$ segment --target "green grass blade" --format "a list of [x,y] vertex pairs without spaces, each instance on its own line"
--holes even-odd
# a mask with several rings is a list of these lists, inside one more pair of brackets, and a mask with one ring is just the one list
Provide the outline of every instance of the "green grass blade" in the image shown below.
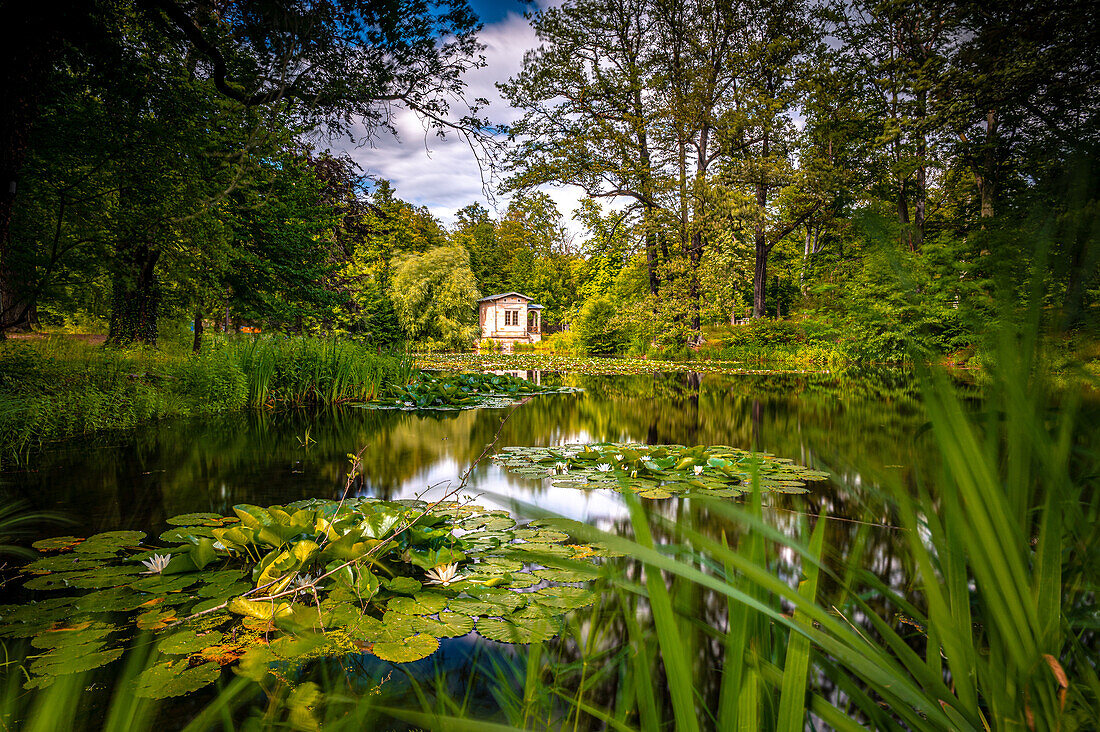
[[[782,732],[788,730],[795,732],[802,729],[805,715],[805,702],[811,650],[810,642],[807,637],[791,632],[785,661],[779,705],[779,715],[776,729]],[[818,583],[820,572],[818,565],[811,563],[805,567],[803,573],[805,577],[800,586],[799,593],[809,604],[816,601]],[[820,514],[810,540],[810,550],[818,559],[822,556],[826,518]],[[798,623],[806,622],[805,613],[796,610],[794,621]]]

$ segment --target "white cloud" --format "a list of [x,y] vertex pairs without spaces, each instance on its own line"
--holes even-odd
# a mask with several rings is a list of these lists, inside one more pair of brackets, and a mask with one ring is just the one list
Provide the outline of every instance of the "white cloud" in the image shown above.
[[[338,152],[347,152],[368,174],[391,181],[399,197],[419,206],[425,206],[446,225],[452,224],[459,209],[475,201],[489,206],[484,191],[481,169],[473,152],[465,140],[453,133],[440,140],[412,111],[400,110],[395,117],[398,138],[388,134],[381,135],[370,145],[337,147]],[[537,45],[537,39],[526,18],[512,11],[499,21],[485,27],[479,37],[485,47],[486,66],[466,74],[467,98],[483,97],[491,103],[482,113],[494,123],[511,123],[522,114],[501,98],[495,84],[516,74],[521,70],[524,53]],[[559,207],[567,225],[579,236],[580,232],[571,216],[583,194],[576,188],[547,188],[546,191]],[[497,197],[496,204],[502,214],[507,205],[507,197]]]

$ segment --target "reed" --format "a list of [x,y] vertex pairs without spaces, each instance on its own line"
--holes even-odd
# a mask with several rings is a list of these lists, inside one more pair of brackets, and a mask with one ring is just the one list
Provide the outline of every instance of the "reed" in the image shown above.
[[198,354],[168,344],[164,349],[117,349],[92,346],[59,336],[37,341],[0,344],[0,454],[23,456],[46,441],[107,430],[130,428],[147,421],[166,417],[209,414],[251,407],[334,405],[372,399],[383,384],[407,384],[413,372],[406,357],[382,353],[361,344],[311,338],[264,338],[214,339],[209,350]]

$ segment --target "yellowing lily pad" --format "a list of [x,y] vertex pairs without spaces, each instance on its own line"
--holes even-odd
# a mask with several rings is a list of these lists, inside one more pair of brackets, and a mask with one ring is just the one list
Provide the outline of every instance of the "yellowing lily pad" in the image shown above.
[[73,548],[85,539],[72,536],[60,536],[41,540],[34,542],[31,546],[35,549],[41,551],[58,551]]

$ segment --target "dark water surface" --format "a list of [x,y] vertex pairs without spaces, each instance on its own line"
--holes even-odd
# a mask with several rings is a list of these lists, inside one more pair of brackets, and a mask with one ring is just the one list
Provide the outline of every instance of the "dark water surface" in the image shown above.
[[[338,498],[343,490],[349,455],[364,447],[364,476],[352,489],[360,495],[394,498],[437,495],[460,476],[500,429],[497,447],[605,441],[721,445],[764,450],[799,463],[832,471],[837,479],[813,485],[816,500],[829,496],[844,504],[888,473],[906,475],[926,464],[928,451],[919,444],[924,421],[911,375],[900,371],[849,376],[805,375],[733,376],[685,373],[626,376],[556,376],[526,372],[547,382],[581,386],[584,392],[538,397],[514,410],[501,428],[507,409],[415,413],[348,408],[316,412],[302,411],[250,412],[197,420],[168,420],[111,436],[57,443],[22,466],[5,465],[0,480],[5,494],[26,499],[34,508],[60,511],[78,523],[64,533],[87,533],[130,527],[159,534],[167,517],[195,510],[229,514],[234,503],[279,504],[309,497]],[[608,525],[624,518],[622,499],[614,492],[554,488],[508,474],[486,459],[472,473],[468,493],[507,495],[568,517]],[[484,497],[480,503],[496,506],[502,499]]]
[[[308,497],[339,498],[344,488],[350,453],[363,449],[363,477],[352,486],[355,494],[390,498],[441,495],[500,432],[497,447],[607,441],[720,445],[760,449],[833,474],[832,480],[810,484],[812,492],[802,496],[772,496],[769,514],[774,525],[794,532],[804,514],[827,512],[830,554],[847,556],[860,528],[873,525],[871,535],[858,538],[863,565],[895,587],[903,586],[909,573],[896,550],[903,538],[890,528],[876,488],[884,479],[915,485],[918,476],[935,475],[934,455],[912,375],[899,370],[843,375],[724,375],[684,373],[613,376],[519,374],[548,383],[582,387],[583,392],[536,397],[518,408],[418,413],[346,408],[340,410],[249,412],[199,420],[170,420],[110,436],[55,444],[23,466],[4,465],[0,488],[10,497],[25,499],[33,508],[60,512],[72,518],[76,526],[42,527],[42,535],[91,533],[122,528],[142,529],[156,538],[168,517],[196,510],[230,514],[234,503],[281,504]],[[474,468],[466,494],[483,494],[478,503],[523,512],[511,499],[620,533],[630,532],[621,495],[611,491],[562,488],[508,474],[487,459]],[[388,695],[410,696],[409,679],[434,677],[461,695],[464,684],[487,683],[474,672],[480,650],[506,657],[516,651],[471,636],[445,641],[436,655],[399,669],[367,655],[332,662],[362,689],[385,677]],[[716,535],[735,529],[690,500],[671,498],[653,506],[665,514]],[[725,603],[700,598],[692,616],[719,628],[725,625]],[[489,690],[483,687],[477,696],[486,705],[485,716],[495,716]],[[960,383],[963,392],[972,395],[975,389]]]

